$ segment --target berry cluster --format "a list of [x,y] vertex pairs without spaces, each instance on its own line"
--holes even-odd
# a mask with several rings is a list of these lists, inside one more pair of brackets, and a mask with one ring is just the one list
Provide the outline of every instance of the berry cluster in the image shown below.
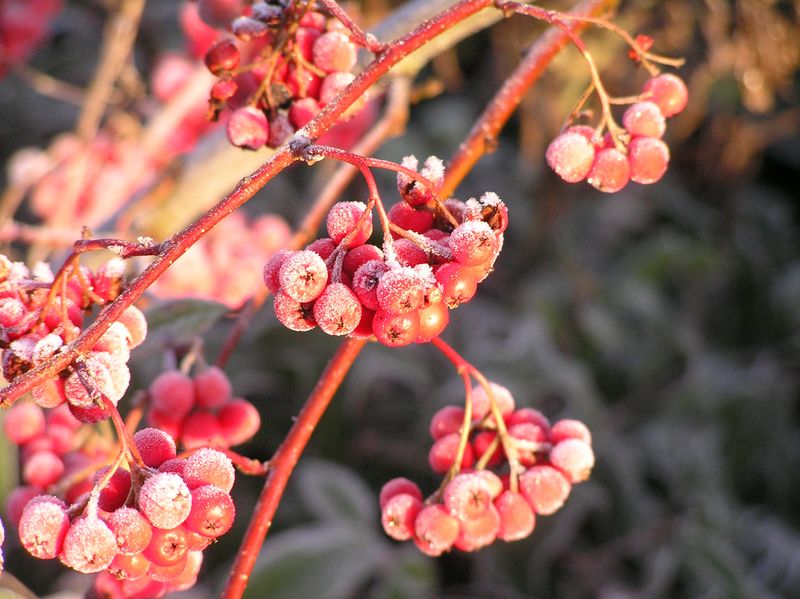
[[93,473],[91,490],[69,503],[54,495],[37,495],[28,501],[19,517],[18,527],[20,542],[32,556],[42,559],[57,559],[74,570],[84,573],[105,573],[95,581],[104,591],[106,587],[117,588],[118,592],[110,596],[160,597],[168,591],[188,588],[194,584],[202,559],[202,550],[230,529],[235,515],[235,509],[230,493],[234,480],[234,468],[226,455],[213,449],[201,449],[184,458],[177,457],[175,444],[171,437],[159,429],[147,428],[139,431],[133,436],[137,459],[131,461],[131,470],[121,467],[118,461]]
[[[282,144],[298,129],[304,126],[343,88],[354,80],[353,70],[357,57],[357,48],[340,22],[317,12],[300,10],[299,6],[278,2],[256,2],[247,10],[248,14],[237,16],[228,25],[235,39],[224,37],[213,44],[205,54],[205,63],[210,71],[219,78],[210,91],[209,116],[215,120],[225,107],[233,109],[227,123],[228,138],[233,145],[254,150],[264,146],[276,147]],[[363,101],[349,111],[352,116],[363,107]],[[219,24],[220,18],[209,18],[210,23]],[[200,5],[200,17],[205,13]]]
[[670,74],[662,74],[648,80],[644,85],[640,100],[628,107],[623,116],[623,129],[614,136],[610,133],[600,137],[596,129],[583,125],[571,126],[554,139],[547,148],[546,159],[549,166],[566,182],[578,182],[586,179],[590,185],[603,192],[615,192],[620,190],[630,181],[645,184],[656,183],[666,171],[670,157],[668,146],[661,140],[666,128],[665,119],[681,112],[687,104],[688,92],[684,82],[677,76]]
[[[264,282],[274,296],[274,310],[279,321],[291,330],[306,331],[318,326],[329,335],[349,335],[367,338],[373,335],[383,344],[392,347],[428,342],[444,330],[449,320],[448,310],[470,300],[475,294],[478,283],[488,275],[500,251],[507,222],[507,208],[495,193],[486,193],[479,199],[438,201],[432,191],[402,172],[398,177],[398,187],[402,200],[391,207],[387,214],[391,236],[386,231],[382,248],[367,243],[373,231],[371,213],[365,203],[353,201],[340,202],[332,207],[327,217],[328,237],[317,239],[303,250],[278,252],[264,267]],[[441,161],[430,156],[420,174],[438,188],[442,183],[444,171]],[[404,167],[417,169],[417,160],[412,156],[404,160]]]
[[[441,488],[425,501],[416,483],[404,478],[397,478],[385,483],[380,495],[383,528],[388,535],[397,540],[413,540],[423,553],[436,556],[454,547],[463,551],[474,551],[499,539],[506,541],[520,540],[530,535],[534,529],[536,516],[550,515],[560,509],[570,493],[572,485],[588,479],[594,464],[591,435],[585,424],[575,420],[561,420],[552,425],[544,415],[532,408],[517,408],[508,389],[490,382],[492,397],[481,386],[472,395],[472,417],[465,432],[465,409],[454,405],[442,407],[431,419],[430,430],[434,443],[429,454],[430,466],[435,473],[448,473]],[[502,429],[495,423],[493,403],[504,421]]]
[[[39,264],[32,273],[22,263],[13,263],[0,254],[0,346],[2,350],[3,377],[9,381],[51,357],[80,334],[84,314],[96,305],[101,305],[115,298],[123,288],[124,261],[116,259],[103,264],[94,272],[82,266],[66,266],[56,280],[47,265]],[[131,376],[127,364],[131,349],[143,342],[147,327],[144,315],[132,305],[114,322],[86,355],[55,378],[46,380],[32,391],[35,402],[44,407],[55,407],[66,401],[73,414],[83,422],[95,422],[108,417],[109,413],[101,398],[106,397],[115,406],[127,389]]]
[[253,437],[260,427],[260,415],[254,405],[244,398],[233,398],[231,382],[221,369],[211,366],[197,373],[192,377],[178,370],[168,370],[159,375],[151,384],[148,390],[149,401],[147,419],[151,425],[165,431],[186,449],[193,449],[206,446],[229,447],[241,444]]
[[192,297],[213,299],[236,309],[252,296],[260,283],[259,271],[265,256],[271,256],[280,248],[288,244],[291,233],[289,226],[282,217],[275,215],[261,215],[250,223],[241,212],[235,212],[220,223],[186,252],[150,287],[150,291],[158,297]]

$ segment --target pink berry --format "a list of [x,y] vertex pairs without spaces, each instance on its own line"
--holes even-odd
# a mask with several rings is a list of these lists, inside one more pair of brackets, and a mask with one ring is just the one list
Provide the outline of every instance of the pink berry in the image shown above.
[[193,449],[210,446],[224,445],[224,438],[216,415],[212,411],[199,409],[194,411],[183,421],[180,440],[185,449]]
[[245,106],[236,109],[230,116],[226,128],[227,137],[234,146],[255,150],[265,145],[269,137],[269,125],[265,114],[258,108],[251,106]]
[[58,481],[64,472],[64,464],[61,458],[50,450],[43,450],[34,453],[25,459],[22,471],[22,478],[25,484],[44,489]]
[[21,401],[14,404],[5,414],[3,425],[4,431],[9,441],[19,446],[34,438],[43,434],[45,430],[45,418],[43,410],[36,404],[25,401]]
[[328,272],[324,260],[315,252],[308,250],[301,250],[295,252],[286,258],[281,267],[278,276],[281,291],[299,302],[310,302],[317,298],[325,288],[328,280]]
[[211,366],[194,376],[195,397],[198,406],[205,408],[218,408],[225,404],[232,396],[232,388],[231,383],[227,375],[219,368],[215,366]]
[[226,492],[216,486],[207,484],[192,490],[192,508],[185,522],[184,527],[210,538],[218,538],[227,532],[233,524],[235,513],[235,507],[231,496]]
[[228,446],[234,446],[242,444],[249,440],[259,431],[261,423],[260,415],[256,407],[250,402],[241,398],[235,398],[223,406],[217,414],[220,430]]
[[459,406],[451,405],[446,405],[437,411],[433,416],[430,423],[429,430],[431,437],[436,440],[448,434],[457,433],[461,428],[463,424],[464,414],[464,409]]
[[[355,77],[352,73],[346,72],[333,72],[324,78],[319,89],[319,103],[323,106],[333,100],[339,93],[343,89],[353,82]],[[352,107],[360,107],[359,102]]]
[[442,265],[435,269],[435,276],[442,289],[443,298],[448,308],[453,309],[464,303],[468,302],[475,294],[477,290],[477,280],[471,268],[456,262],[449,262]]
[[358,268],[367,262],[372,260],[383,261],[383,252],[377,246],[369,244],[363,244],[347,251],[342,264],[343,272],[353,277]]
[[36,497],[30,500],[23,510],[19,524],[19,537],[22,544],[32,556],[42,559],[53,559],[61,552],[64,538],[70,525],[64,502],[53,496],[45,495]]
[[159,472],[149,477],[141,487],[139,495],[139,507],[144,516],[156,527],[162,529],[172,529],[184,522],[191,509],[191,495],[189,489],[183,479],[176,474]]
[[373,331],[378,341],[388,347],[399,347],[411,344],[416,341],[419,333],[419,317],[417,313],[413,312],[398,314],[383,310],[378,310],[373,317]]
[[628,146],[628,160],[630,167],[630,179],[641,184],[651,184],[661,179],[667,168],[670,157],[669,148],[663,141],[654,137],[634,137]]
[[[515,406],[515,402],[512,394],[507,388],[494,382],[490,381],[489,386],[491,390],[492,396],[502,416],[505,418],[509,416],[513,413]],[[491,413],[491,402],[486,389],[482,386],[476,386],[472,394],[473,409],[472,414],[473,421],[480,420]]]
[[422,508],[417,515],[414,525],[415,542],[422,551],[431,556],[437,556],[450,549],[458,536],[459,530],[459,523],[457,519],[447,513],[446,509],[440,504],[432,504]]
[[665,117],[670,117],[679,113],[686,107],[688,100],[688,91],[686,86],[682,79],[672,74],[662,74],[648,80],[643,86],[643,90],[646,94],[650,94],[650,100],[659,106],[661,111]]
[[142,343],[146,336],[147,330],[147,323],[144,314],[136,306],[129,306],[120,316],[118,322],[122,323],[128,330],[129,336],[129,343],[131,348],[136,347]]
[[264,267],[263,274],[264,283],[268,290],[273,294],[277,294],[280,289],[279,272],[281,267],[286,259],[294,253],[290,250],[283,249],[275,253],[267,262]]
[[311,121],[320,111],[320,106],[316,99],[308,97],[298,99],[293,102],[289,109],[288,117],[290,122],[296,129],[300,129]]
[[156,377],[150,385],[148,392],[153,406],[172,415],[177,419],[181,419],[192,410],[195,400],[195,393],[193,381],[189,376],[177,370],[170,370],[162,373]]
[[445,487],[443,495],[443,503],[448,512],[462,522],[466,520],[479,518],[485,513],[492,502],[489,486],[483,478],[473,473],[461,473],[454,477]]
[[581,421],[573,419],[563,419],[554,423],[550,431],[550,442],[556,444],[567,439],[579,439],[591,446],[592,440],[591,433],[586,425]]
[[537,465],[526,470],[519,478],[520,491],[538,515],[551,515],[562,507],[571,490],[571,484],[560,471],[550,465]]
[[95,573],[106,569],[111,563],[117,552],[117,545],[113,534],[107,525],[96,516],[90,516],[74,521],[64,537],[62,559],[66,565],[81,573]]
[[390,497],[381,508],[381,520],[382,526],[387,535],[396,540],[403,541],[412,538],[415,528],[415,521],[422,507],[422,499],[407,493],[398,493]]
[[328,334],[340,336],[350,334],[358,325],[361,318],[361,304],[353,291],[343,283],[334,283],[327,286],[320,296],[315,301],[313,310],[314,318],[321,329]]
[[588,479],[595,462],[595,457],[592,449],[585,441],[578,439],[565,439],[555,444],[550,453],[550,461],[553,466],[561,471],[572,484],[584,481]]
[[519,540],[527,537],[533,532],[535,525],[535,514],[531,506],[521,494],[506,490],[496,499],[494,503],[500,517],[500,522],[497,537],[508,542]]
[[[350,201],[348,202],[339,202],[332,207],[328,214],[326,222],[328,234],[333,241],[338,244],[355,230],[367,207],[363,202]],[[358,230],[348,242],[346,246],[349,249],[365,243],[371,235],[373,229],[371,215],[367,215]]]
[[206,447],[194,452],[187,458],[183,478],[191,489],[207,484],[211,484],[221,488],[224,492],[229,492],[233,486],[235,474],[231,460],[222,452]]
[[274,295],[273,308],[278,321],[286,327],[294,331],[307,331],[316,327],[316,322],[313,316],[313,304],[300,302],[281,291]]
[[497,510],[493,504],[489,503],[487,509],[478,517],[460,520],[460,527],[459,534],[454,544],[455,547],[463,551],[476,551],[481,548],[487,546],[496,540],[500,524],[500,518]]
[[150,467],[157,468],[164,462],[175,457],[177,452],[174,439],[168,433],[156,428],[147,428],[137,431],[134,435],[134,442],[145,464]]
[[642,101],[634,104],[627,108],[623,115],[623,124],[628,133],[633,137],[638,136],[644,136],[662,138],[666,128],[665,118],[657,104],[650,101]]
[[510,425],[516,424],[524,422],[529,422],[538,425],[543,431],[550,431],[550,424],[549,420],[541,411],[528,407],[523,407],[518,409],[517,409],[509,416],[507,424]]
[[124,555],[131,556],[139,554],[149,545],[153,532],[152,524],[137,509],[130,507],[120,507],[107,516],[106,522],[113,534],[117,545],[117,551]]
[[[102,510],[111,512],[123,506],[127,499],[131,488],[131,476],[129,471],[123,468],[117,468],[114,473],[100,492],[98,505]],[[110,469],[110,466],[104,466],[97,471],[92,477],[92,484],[97,485],[105,478]]]
[[[442,474],[448,471],[455,461],[460,440],[460,435],[457,433],[451,433],[440,438],[434,442],[429,451],[429,464],[432,470],[437,473]],[[468,468],[472,466],[474,462],[474,455],[470,444],[467,443],[461,463],[461,468]]]
[[376,290],[379,309],[396,314],[403,314],[417,310],[422,307],[424,300],[424,282],[415,269],[408,267],[389,269],[379,280]]
[[590,171],[595,157],[595,150],[592,142],[579,132],[568,130],[555,138],[549,145],[546,152],[546,160],[549,166],[564,180],[571,183],[578,182],[586,178]]
[[328,73],[332,73],[338,71],[344,72],[349,71],[355,66],[356,60],[356,50],[355,46],[344,33],[337,31],[330,31],[319,36],[314,43],[313,48],[313,61],[316,66]]
[[386,482],[381,489],[379,496],[379,504],[382,510],[391,498],[396,495],[403,494],[407,494],[422,501],[422,494],[417,484],[407,478],[401,477],[397,477]]
[[614,147],[608,147],[599,150],[596,155],[587,179],[588,183],[600,191],[604,192],[611,193],[621,190],[627,184],[630,179],[630,167],[626,156],[620,151]]
[[455,260],[462,264],[469,266],[476,266],[490,260],[498,249],[498,241],[491,227],[483,221],[467,221],[456,227],[452,232],[449,239],[449,245]]

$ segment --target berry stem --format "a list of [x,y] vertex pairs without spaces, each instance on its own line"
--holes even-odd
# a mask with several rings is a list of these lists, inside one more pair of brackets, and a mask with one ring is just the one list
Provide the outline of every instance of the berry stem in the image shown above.
[[[545,69],[569,40],[565,32],[558,29],[551,29],[537,40],[514,71],[505,81],[474,124],[467,137],[459,146],[447,165],[444,182],[440,192],[443,197],[449,197],[482,156],[494,150],[498,135],[517,108],[528,90],[538,81]],[[596,14],[615,9],[620,0],[587,0],[576,5],[570,14]],[[572,31],[578,31],[586,27],[579,21],[570,25]]]
[[241,598],[265,538],[272,524],[274,516],[290,476],[312,434],[345,376],[367,340],[348,338],[342,343],[322,374],[286,437],[269,462],[266,480],[221,598],[226,599],[237,599]]

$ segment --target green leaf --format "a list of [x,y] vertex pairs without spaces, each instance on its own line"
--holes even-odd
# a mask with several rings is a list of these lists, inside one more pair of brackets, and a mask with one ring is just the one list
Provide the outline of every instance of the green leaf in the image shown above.
[[228,311],[228,307],[215,301],[186,298],[186,299],[168,300],[155,304],[145,312],[148,325],[148,332],[145,341],[137,351],[141,356],[161,350],[165,347],[188,343],[195,337],[203,334],[224,314]]
[[245,599],[296,599],[301,598],[328,599],[339,599],[352,596],[372,575],[384,551],[381,540],[362,527],[353,527],[343,523],[312,525],[283,532],[271,537],[256,565],[249,584],[244,595]]
[[374,494],[361,478],[352,471],[340,465],[320,460],[307,460],[297,475],[297,486],[303,502],[315,515],[324,520],[339,520],[361,524],[366,523],[371,527],[377,522],[378,516],[376,507],[377,499]]

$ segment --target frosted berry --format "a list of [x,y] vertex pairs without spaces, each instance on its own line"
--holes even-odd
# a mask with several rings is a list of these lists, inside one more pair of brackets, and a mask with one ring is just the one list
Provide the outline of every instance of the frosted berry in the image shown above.
[[319,36],[314,43],[313,48],[313,59],[314,65],[328,73],[332,73],[338,71],[344,72],[349,71],[355,66],[356,60],[356,50],[355,46],[344,33],[337,31],[330,31]]
[[688,100],[688,91],[686,86],[682,79],[671,73],[662,74],[650,79],[644,84],[643,89],[645,93],[650,95],[650,100],[659,106],[662,113],[665,117],[670,117],[679,113],[686,107]]
[[[319,89],[319,102],[323,106],[335,98],[339,93],[343,89],[353,82],[355,77],[352,73],[344,72],[334,72],[324,78]],[[355,111],[359,106],[358,102],[351,107],[350,112]]]
[[432,504],[422,508],[416,517],[414,526],[415,532],[415,542],[422,551],[431,556],[437,556],[450,549],[458,536],[459,530],[459,523],[457,519],[447,513],[446,509],[440,504]]
[[407,478],[401,477],[397,477],[386,482],[381,489],[379,496],[379,504],[382,510],[393,496],[400,494],[408,494],[422,501],[422,494],[417,484]]
[[[332,207],[328,214],[326,222],[327,230],[330,237],[337,244],[354,231],[367,206],[362,202],[350,201],[352,202],[339,202]],[[346,248],[353,248],[366,242],[372,234],[372,220],[368,214],[363,223],[347,244]]]
[[551,464],[562,472],[571,483],[576,483],[584,481],[588,479],[595,462],[595,457],[592,448],[586,443],[579,439],[565,439],[555,444],[552,449],[549,456]]
[[546,515],[552,514],[562,507],[571,490],[571,484],[560,471],[550,465],[537,465],[526,470],[519,478],[520,491],[537,514]]
[[643,101],[633,104],[627,108],[623,115],[623,124],[628,133],[632,136],[644,136],[660,138],[664,134],[666,127],[665,118],[658,105],[650,101]]
[[113,534],[106,524],[96,516],[89,515],[74,522],[65,535],[62,551],[62,559],[66,565],[81,573],[95,573],[106,569],[111,563],[117,552],[117,545]]
[[472,473],[463,473],[454,477],[447,485],[444,490],[443,501],[445,507],[449,513],[461,521],[478,518],[486,512],[492,501],[488,484],[483,478]]
[[14,404],[5,414],[3,425],[5,434],[10,441],[16,445],[22,445],[28,441],[43,434],[45,430],[45,418],[43,410],[36,404],[21,401]]
[[215,366],[211,366],[195,375],[194,379],[195,397],[198,406],[205,408],[218,408],[225,404],[232,396],[232,388],[231,383],[227,375],[219,368]]
[[189,489],[183,479],[176,474],[159,472],[149,477],[141,487],[139,495],[139,507],[141,511],[154,526],[161,529],[172,529],[184,522],[191,509],[191,497]]
[[142,429],[136,432],[133,437],[137,448],[145,464],[151,467],[157,468],[164,462],[175,457],[177,452],[174,439],[167,433],[159,429],[150,427]]
[[628,154],[628,160],[630,167],[630,179],[638,183],[649,184],[659,181],[666,171],[670,157],[669,148],[663,141],[654,137],[636,137],[629,143]]
[[212,484],[220,488],[225,492],[229,492],[233,486],[235,474],[231,460],[222,452],[208,448],[202,448],[190,455],[186,460],[186,464],[183,476],[186,483],[192,489],[205,484]]
[[137,509],[130,507],[120,507],[106,517],[106,523],[113,534],[116,542],[118,552],[125,555],[132,556],[141,553],[149,544],[153,534],[153,528],[149,521]]
[[566,439],[579,439],[591,446],[592,440],[592,436],[587,426],[582,421],[571,419],[563,419],[554,423],[550,431],[550,439],[551,443],[556,444]]
[[587,179],[588,183],[600,191],[610,193],[621,190],[630,181],[630,168],[626,155],[614,147],[606,147],[597,152]]
[[546,160],[549,166],[564,180],[572,183],[581,181],[586,178],[590,171],[595,157],[595,150],[593,145],[587,137],[579,132],[568,130],[555,138],[549,145],[546,152]]
[[189,376],[177,370],[170,370],[162,373],[153,380],[148,390],[152,404],[179,419],[189,413],[194,405],[195,399],[195,393],[193,381]]
[[307,331],[316,327],[316,322],[313,316],[313,304],[309,303],[300,302],[281,291],[274,296],[274,311],[278,321],[290,330],[299,331]]
[[535,514],[531,506],[521,494],[506,490],[493,502],[500,518],[499,527],[497,537],[507,542],[519,540],[527,537],[533,532],[535,525]]
[[38,496],[29,501],[22,513],[19,523],[19,537],[22,544],[32,556],[42,559],[53,559],[61,552],[64,538],[70,525],[65,504],[55,496]]
[[353,291],[346,285],[342,283],[334,283],[327,286],[320,296],[316,300],[313,308],[314,318],[321,329],[328,334],[340,336],[350,334],[358,325],[361,318],[361,304]]
[[[515,406],[515,402],[512,394],[507,388],[490,380],[489,385],[493,397],[501,414],[504,418],[510,416],[514,410]],[[479,420],[491,413],[491,403],[486,389],[482,385],[477,387],[473,390],[472,397],[473,409],[472,416],[473,420]]]
[[376,289],[376,295],[380,309],[391,313],[402,314],[416,310],[422,307],[424,299],[424,282],[415,269],[408,267],[391,269],[382,275]]
[[389,266],[381,259],[374,259],[366,262],[359,267],[353,274],[352,286],[353,290],[361,303],[365,307],[372,310],[376,310],[380,307],[377,296],[377,290],[380,280],[389,269]]
[[382,526],[387,535],[396,540],[403,541],[412,538],[415,528],[415,521],[422,507],[422,502],[420,498],[407,493],[399,493],[390,497],[381,508],[381,520]]
[[492,229],[485,221],[467,221],[456,227],[452,232],[449,239],[449,245],[455,260],[462,264],[469,266],[476,266],[490,260],[498,249],[498,241]]
[[463,424],[464,414],[464,410],[461,406],[447,405],[438,410],[431,419],[429,430],[431,437],[436,440],[448,434],[457,433]]
[[324,260],[315,252],[308,250],[299,250],[287,257],[280,268],[278,277],[281,291],[299,302],[310,302],[317,298],[325,288],[328,278],[328,272]]

